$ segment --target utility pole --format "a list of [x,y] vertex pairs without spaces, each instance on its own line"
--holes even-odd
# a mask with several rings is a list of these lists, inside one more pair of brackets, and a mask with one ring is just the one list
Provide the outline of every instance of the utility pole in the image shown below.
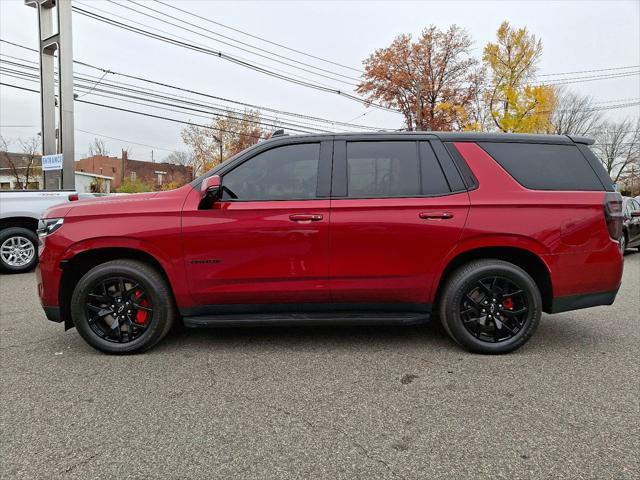
[[[43,155],[51,155],[60,153],[64,155],[62,171],[53,171],[43,172],[45,189],[75,189],[74,158],[74,110],[73,79],[72,28],[72,19],[71,0],[25,0],[25,5],[36,8],[38,13],[40,65],[42,141]],[[58,63],[58,102],[56,105],[55,61],[57,51]]]

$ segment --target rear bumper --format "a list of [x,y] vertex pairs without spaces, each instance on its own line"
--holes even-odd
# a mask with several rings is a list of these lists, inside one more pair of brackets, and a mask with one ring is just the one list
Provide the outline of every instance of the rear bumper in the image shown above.
[[603,305],[612,305],[617,295],[618,289],[612,290],[614,291],[592,293],[558,297],[554,298],[549,313],[557,313],[586,308]]

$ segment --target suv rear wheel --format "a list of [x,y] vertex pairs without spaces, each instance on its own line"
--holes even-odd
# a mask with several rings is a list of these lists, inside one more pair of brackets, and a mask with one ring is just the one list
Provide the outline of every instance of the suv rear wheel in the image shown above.
[[440,306],[442,323],[446,331],[455,341],[468,350],[479,353],[492,354],[508,353],[524,345],[534,333],[540,321],[542,306],[541,296],[535,282],[525,271],[513,264],[498,260],[481,260],[468,263],[455,271],[449,279],[443,293]]
[[80,335],[93,347],[104,352],[115,354],[137,353],[151,348],[167,334],[174,320],[175,310],[171,292],[164,278],[157,270],[142,262],[130,260],[115,260],[98,265],[85,274],[78,283],[73,293],[71,301],[71,312],[74,323]]
[[13,273],[20,273],[29,271],[35,267],[37,260],[38,237],[36,233],[31,230],[20,227],[11,227],[0,231],[0,270]]

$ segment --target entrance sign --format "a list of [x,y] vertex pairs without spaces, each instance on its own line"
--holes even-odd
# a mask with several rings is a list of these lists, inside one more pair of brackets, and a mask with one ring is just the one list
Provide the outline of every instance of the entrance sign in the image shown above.
[[62,170],[63,166],[63,154],[56,154],[52,155],[46,155],[42,156],[42,170],[45,171]]

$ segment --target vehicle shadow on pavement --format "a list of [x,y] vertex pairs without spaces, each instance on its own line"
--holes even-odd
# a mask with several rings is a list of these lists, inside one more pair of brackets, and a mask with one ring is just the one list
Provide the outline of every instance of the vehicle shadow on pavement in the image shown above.
[[[181,326],[174,328],[154,350],[177,351],[193,348],[200,350],[246,348],[252,345],[267,345],[271,348],[286,350],[291,349],[308,349],[313,350],[325,347],[340,347],[346,349],[357,347],[372,350],[382,347],[400,348],[405,347],[429,351],[439,350],[451,353],[460,353],[464,351],[448,337],[438,318],[434,318],[426,324],[407,326],[342,326],[338,325],[320,326],[217,327],[198,329],[185,328]],[[587,321],[575,313],[550,316],[544,314],[537,332],[530,342],[521,349],[509,355],[529,354],[533,352],[564,351],[599,349],[612,340],[602,336],[599,325]]]
[[376,326],[372,325],[354,326],[333,325],[329,326],[307,326],[229,327],[194,329],[179,327],[174,329],[157,348],[173,350],[195,345],[204,348],[243,346],[249,344],[265,344],[285,348],[306,346],[313,348],[328,344],[349,347],[353,346],[405,344],[418,345],[428,348],[440,348],[455,349],[456,347],[449,339],[438,319],[432,319],[429,323],[407,326]]

